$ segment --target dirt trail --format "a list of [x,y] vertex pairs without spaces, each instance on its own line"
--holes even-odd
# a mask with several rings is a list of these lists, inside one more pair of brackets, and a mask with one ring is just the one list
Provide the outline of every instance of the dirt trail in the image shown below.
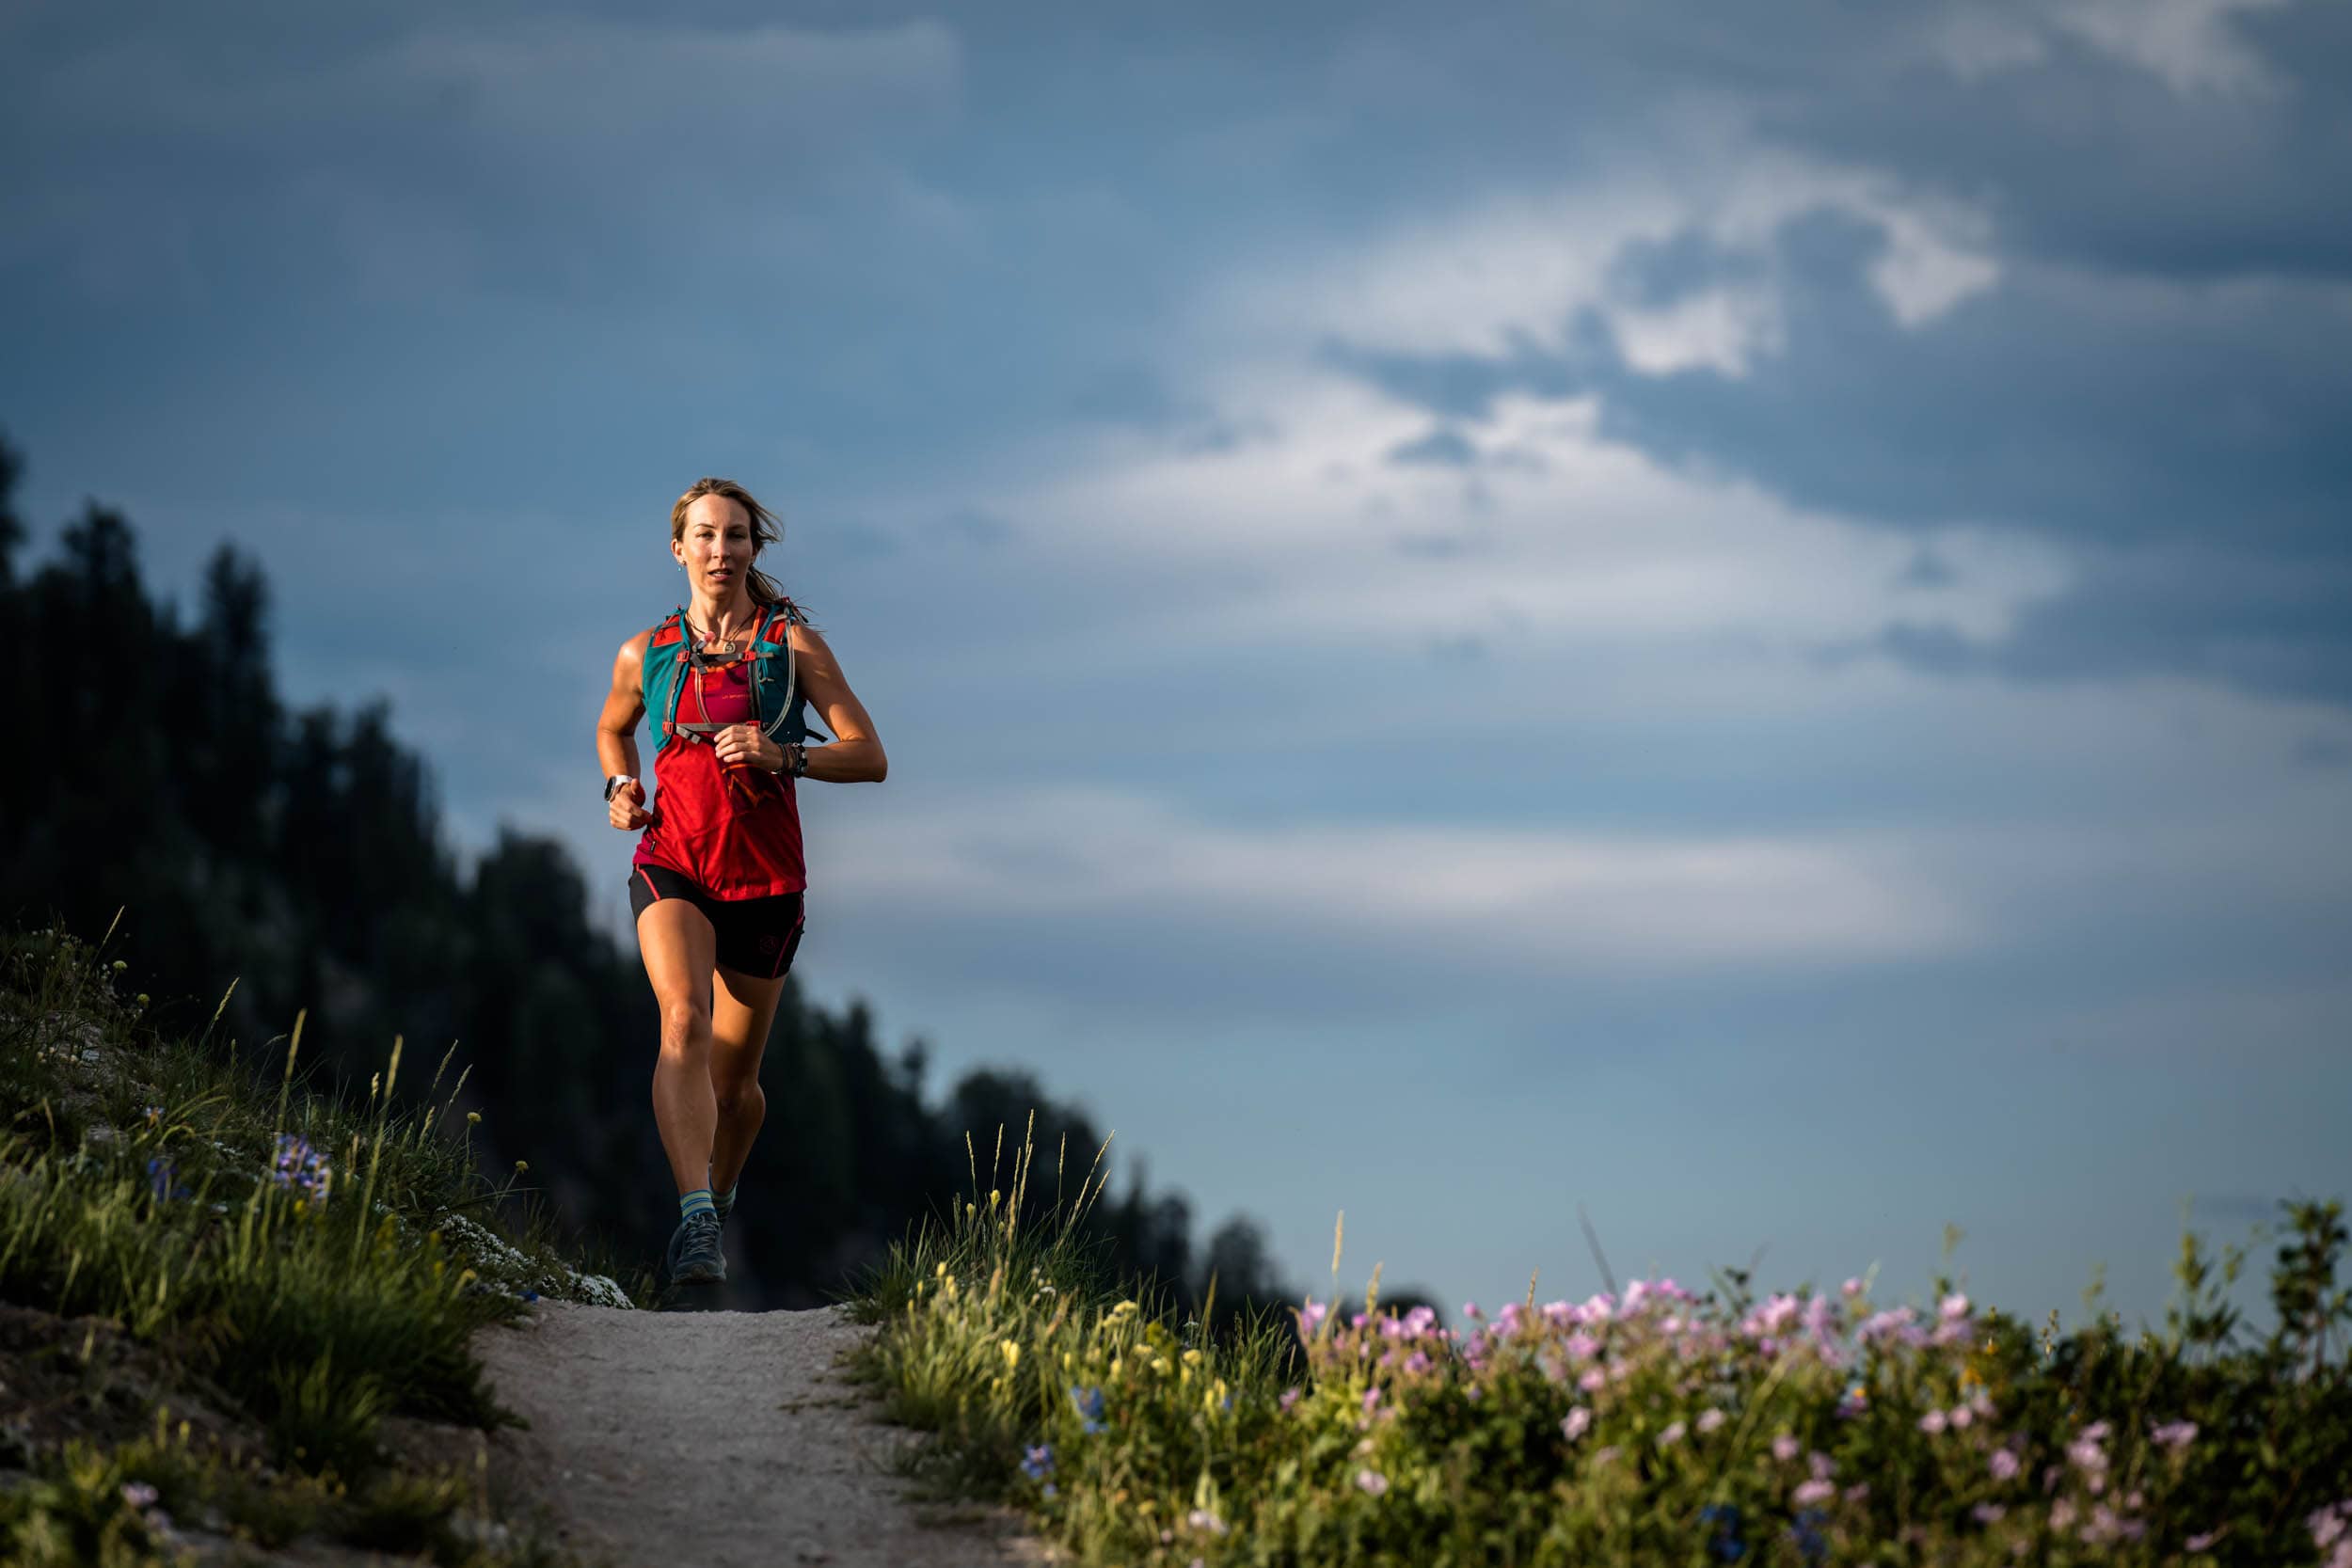
[[527,1495],[548,1503],[564,1528],[565,1544],[584,1559],[626,1568],[758,1568],[824,1563],[848,1568],[984,1568],[1051,1561],[1038,1542],[1019,1536],[1009,1514],[975,1509],[946,1511],[917,1505],[885,1465],[911,1434],[878,1422],[869,1401],[835,1367],[837,1355],[866,1334],[836,1308],[794,1312],[648,1312],[544,1302],[519,1328],[486,1328],[476,1340],[501,1402],[531,1420],[531,1430],[500,1434],[493,1463]]

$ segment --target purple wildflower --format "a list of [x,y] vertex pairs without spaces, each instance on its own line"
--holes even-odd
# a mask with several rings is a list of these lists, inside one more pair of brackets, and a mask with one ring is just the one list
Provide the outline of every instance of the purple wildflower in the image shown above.
[[2151,1441],[2159,1447],[2173,1449],[2184,1447],[2194,1440],[2200,1429],[2194,1421],[2177,1420],[2153,1427],[2150,1435]]
[[[1069,1386],[1068,1394],[1082,1419],[1082,1431],[1089,1435],[1104,1431],[1104,1404],[1103,1393],[1099,1386]],[[1295,1398],[1296,1393],[1295,1388],[1290,1397]]]
[[1943,1410],[1931,1408],[1919,1418],[1917,1424],[1920,1431],[1931,1435],[1940,1435],[1947,1430],[1947,1418]]
[[1355,1484],[1370,1496],[1378,1497],[1388,1489],[1390,1483],[1383,1475],[1376,1471],[1367,1467],[1359,1470],[1355,1478]]
[[151,1158],[147,1163],[146,1169],[153,1197],[159,1203],[191,1196],[191,1189],[176,1180],[176,1167],[170,1160],[159,1156]]
[[1042,1480],[1054,1471],[1054,1455],[1051,1444],[1041,1444],[1025,1449],[1021,1466],[1022,1472],[1034,1480]]
[[1996,1480],[2005,1481],[2015,1478],[2021,1468],[2021,1463],[2016,1453],[2008,1449],[1995,1449],[1987,1462],[1991,1474]]
[[1592,1414],[1588,1407],[1577,1406],[1562,1418],[1560,1425],[1565,1438],[1571,1442],[1576,1441],[1589,1430],[1592,1420]]

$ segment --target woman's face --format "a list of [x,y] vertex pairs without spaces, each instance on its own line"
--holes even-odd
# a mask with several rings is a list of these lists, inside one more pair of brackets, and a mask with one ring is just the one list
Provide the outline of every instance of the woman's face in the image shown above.
[[680,536],[673,542],[673,552],[696,586],[717,598],[731,597],[745,578],[755,553],[748,514],[737,501],[714,493],[697,498],[688,508]]

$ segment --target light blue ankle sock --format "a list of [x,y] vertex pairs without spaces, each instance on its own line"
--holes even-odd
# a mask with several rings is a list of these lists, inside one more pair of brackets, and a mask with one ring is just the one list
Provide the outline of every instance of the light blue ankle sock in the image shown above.
[[732,1186],[723,1192],[713,1192],[712,1196],[715,1212],[723,1222],[728,1217],[735,1203],[737,1187]]
[[707,1187],[682,1195],[678,1200],[682,1220],[690,1219],[698,1213],[715,1213],[715,1207],[710,1190]]

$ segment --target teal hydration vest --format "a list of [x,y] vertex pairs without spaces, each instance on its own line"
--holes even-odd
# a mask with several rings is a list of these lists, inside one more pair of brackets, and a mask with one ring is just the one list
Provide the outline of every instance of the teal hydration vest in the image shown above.
[[[794,656],[787,641],[789,626],[806,621],[788,598],[764,607],[748,653],[755,706],[762,730],[781,744],[797,744],[812,734],[830,739],[807,714],[807,696],[797,688]],[[641,690],[646,713],[655,721],[654,750],[657,754],[674,736],[708,743],[711,727],[684,720],[680,710],[691,669],[729,661],[707,659],[692,646],[682,606],[653,630],[641,665]]]

